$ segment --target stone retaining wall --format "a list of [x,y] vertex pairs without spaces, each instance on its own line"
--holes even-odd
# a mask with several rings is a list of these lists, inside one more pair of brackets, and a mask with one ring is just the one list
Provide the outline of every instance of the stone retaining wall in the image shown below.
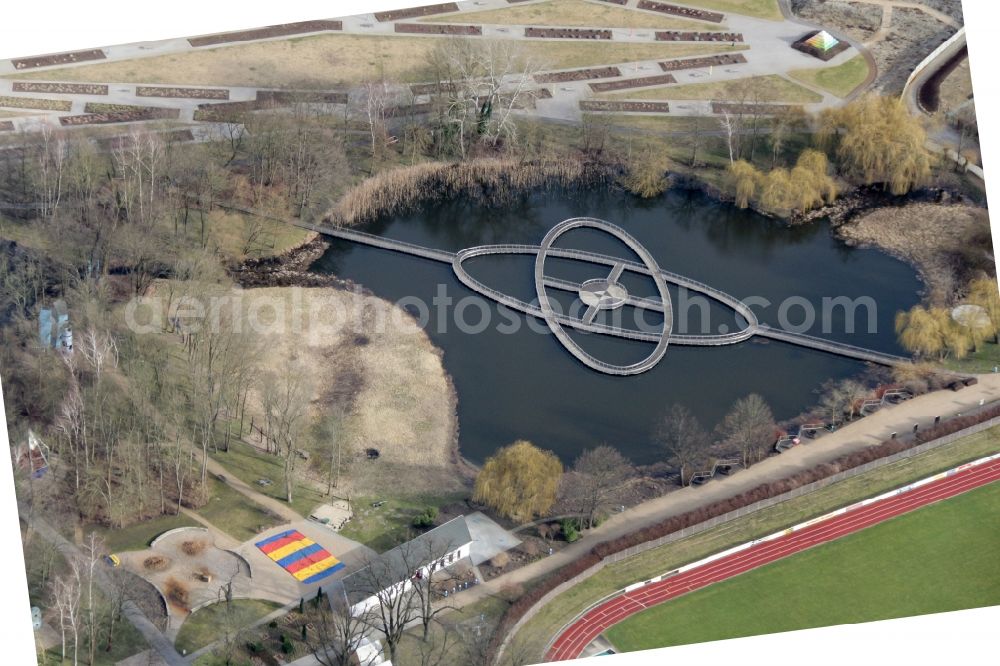
[[712,113],[716,114],[729,113],[752,113],[775,114],[794,109],[803,110],[802,105],[776,104],[744,104],[728,102],[720,102],[712,101]]
[[63,116],[59,118],[60,124],[64,126],[75,126],[131,122],[166,119],[179,119],[179,109],[171,109],[147,107],[140,109],[125,111],[114,111],[98,113],[87,113],[79,115]]
[[108,86],[103,84],[71,83],[18,81],[13,83],[12,90],[16,92],[35,92],[69,94],[102,95],[108,95]]
[[725,54],[721,55],[664,61],[658,63],[660,67],[663,71],[674,71],[715,66],[722,66],[732,64],[739,64],[746,63],[746,59],[743,54]]
[[437,34],[471,36],[482,36],[482,30],[481,26],[467,25],[431,24],[401,23],[395,23],[394,27],[395,33],[424,34]]
[[430,95],[437,94],[440,92],[454,92],[456,88],[455,84],[442,82],[440,83],[429,83],[413,84],[409,87],[413,95]]
[[566,28],[548,28],[526,27],[524,33],[526,37],[532,38],[555,39],[587,39],[608,40],[612,40],[612,31],[607,29],[588,29]]
[[306,103],[335,104],[348,104],[348,93],[341,91],[318,92],[312,91],[270,91],[262,90],[257,92],[256,100],[264,108],[280,105],[291,105],[299,102]]
[[39,98],[7,96],[0,96],[0,107],[22,109],[69,112],[71,110],[72,102],[68,100],[49,99]]
[[380,22],[386,22],[438,14],[458,12],[459,8],[455,2],[446,3],[381,12],[376,12],[374,15],[376,20]]
[[656,31],[654,35],[657,41],[712,42],[721,42],[742,43],[744,40],[742,33],[720,32],[665,31]]
[[613,81],[592,83],[588,84],[594,92],[605,92],[633,88],[645,87],[676,83],[674,76],[670,74],[663,74],[650,76]]
[[160,87],[146,86],[137,86],[136,91],[136,96],[141,97],[175,98],[228,100],[230,96],[229,89],[211,88]]
[[604,112],[631,112],[654,113],[668,113],[670,109],[668,102],[648,101],[621,101],[599,100],[582,100],[579,104],[581,111]]
[[342,31],[342,21],[336,20],[313,20],[309,21],[273,25],[250,30],[222,33],[198,37],[188,38],[189,44],[194,47],[208,46],[233,42],[252,41],[306,33],[328,31]]
[[107,57],[101,49],[85,50],[25,58],[12,59],[12,63],[17,70],[27,69],[69,64],[80,62],[104,59]]
[[650,0],[640,0],[637,5],[638,9],[658,12],[671,15],[717,23],[721,23],[724,19],[724,15],[720,13],[686,7],[682,7]]
[[544,73],[534,75],[535,81],[539,83],[566,82],[594,79],[619,77],[622,73],[618,67],[604,67],[600,68],[593,68],[571,71]]
[[[113,137],[97,139],[97,143],[101,150],[108,151],[126,146],[131,146],[134,142],[136,138],[131,135],[121,135]],[[194,138],[193,133],[187,129],[156,133],[167,142],[193,142]]]

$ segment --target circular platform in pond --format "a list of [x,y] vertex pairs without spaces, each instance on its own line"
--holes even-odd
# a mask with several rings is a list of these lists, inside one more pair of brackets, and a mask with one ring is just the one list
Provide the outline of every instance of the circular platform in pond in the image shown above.
[[622,306],[628,298],[628,293],[625,287],[617,282],[613,282],[603,278],[598,278],[585,281],[581,284],[578,294],[581,301],[589,307],[595,307],[602,310],[616,309]]

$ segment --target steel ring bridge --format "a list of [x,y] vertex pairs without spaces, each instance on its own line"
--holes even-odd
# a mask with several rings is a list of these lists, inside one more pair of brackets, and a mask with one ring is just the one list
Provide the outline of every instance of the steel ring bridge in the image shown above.
[[[720,346],[736,344],[758,336],[868,362],[889,366],[910,363],[911,359],[761,324],[749,306],[733,296],[696,280],[660,268],[646,248],[620,227],[596,218],[579,217],[566,220],[551,228],[539,245],[505,244],[477,246],[453,253],[349,229],[295,221],[295,225],[327,236],[449,264],[460,282],[473,291],[509,308],[545,321],[560,343],[577,359],[594,370],[611,375],[634,375],[650,370],[661,360],[669,344],[692,346]],[[668,283],[700,294],[733,310],[745,324],[735,332],[700,335],[677,334],[672,331],[673,316]],[[538,303],[529,303],[494,289],[471,276],[463,265],[468,259],[489,255],[535,255],[534,280]],[[594,357],[571,338],[568,329],[655,344],[653,351],[642,360],[629,364],[612,364]],[[565,233],[578,228],[593,229],[615,237],[639,257],[638,261],[583,250],[554,247],[554,243]],[[663,324],[656,330],[638,330],[594,321],[599,311],[619,309],[625,305],[662,314]],[[581,261],[607,268],[607,275],[580,283],[545,275],[545,261],[549,257]],[[630,294],[618,280],[626,271],[653,278],[659,298],[636,297]],[[576,293],[587,308],[582,316],[572,316],[557,309],[549,296],[549,288]]]

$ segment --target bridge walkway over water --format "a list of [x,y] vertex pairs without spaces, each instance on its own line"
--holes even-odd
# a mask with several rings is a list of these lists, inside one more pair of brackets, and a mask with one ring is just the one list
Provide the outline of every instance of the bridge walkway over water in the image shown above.
[[[661,269],[663,277],[673,283],[703,294],[730,307],[749,324],[743,330],[723,335],[669,335],[670,343],[697,346],[719,346],[740,343],[755,335],[862,361],[891,366],[910,363],[911,359],[796,332],[788,331],[758,323],[756,317],[747,305],[732,296],[698,281]],[[461,258],[493,254],[537,254],[539,246],[514,244],[490,245],[454,253],[354,230],[329,225],[315,224],[295,220],[291,224],[328,236],[457,266]],[[625,270],[649,274],[649,270],[640,263],[588,251],[552,247],[549,252],[550,256],[610,266],[616,273]],[[616,336],[634,340],[655,343],[659,338],[660,333],[636,331],[583,320],[555,312],[561,324],[583,331]],[[536,317],[544,318],[540,308],[478,283],[480,289],[502,304]],[[663,312],[663,305],[651,299],[642,299],[630,296],[629,305]],[[579,290],[579,284],[546,276],[546,286],[572,291]]]

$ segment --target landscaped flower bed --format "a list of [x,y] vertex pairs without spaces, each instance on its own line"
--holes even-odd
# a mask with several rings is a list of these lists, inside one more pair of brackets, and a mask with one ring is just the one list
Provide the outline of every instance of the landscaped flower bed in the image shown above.
[[71,102],[67,100],[60,100],[24,97],[0,96],[0,107],[38,110],[61,111],[67,112],[71,110]]
[[645,87],[676,83],[676,79],[670,74],[663,74],[644,77],[633,78],[607,82],[591,83],[589,85],[594,92],[605,92],[632,88]]
[[567,82],[594,79],[611,78],[621,76],[621,70],[617,67],[600,67],[569,71],[537,74],[534,77],[535,81],[540,83],[559,82]]
[[306,33],[328,31],[337,31],[342,30],[342,21],[336,20],[315,20],[274,25],[257,29],[217,34],[191,38],[187,40],[194,47],[208,46],[232,42],[252,41]]
[[102,95],[108,95],[108,86],[103,84],[75,83],[45,82],[19,81],[13,83],[13,92],[35,92],[69,94]]
[[228,100],[230,95],[229,89],[215,88],[162,87],[150,86],[138,86],[136,89],[136,96],[143,97],[178,98]]
[[17,70],[68,64],[85,61],[105,59],[106,57],[103,51],[99,49],[92,49],[79,51],[24,58],[13,59],[11,62]]

